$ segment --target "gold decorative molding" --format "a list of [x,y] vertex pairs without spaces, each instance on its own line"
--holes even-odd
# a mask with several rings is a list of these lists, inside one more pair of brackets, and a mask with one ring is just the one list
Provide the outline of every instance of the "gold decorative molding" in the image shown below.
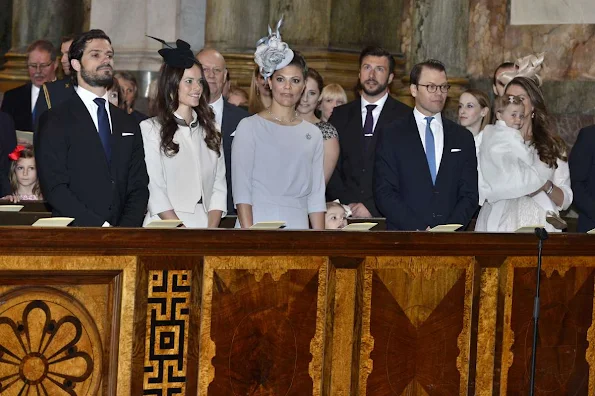
[[216,259],[205,258],[203,268],[203,287],[200,330],[200,339],[199,362],[198,395],[207,395],[209,384],[214,380],[215,370],[212,361],[216,354],[216,346],[214,342],[210,337],[211,329],[212,301],[214,267],[212,266],[220,261]]
[[367,381],[373,369],[373,360],[369,357],[374,348],[374,339],[371,334],[370,330],[371,314],[372,285],[373,269],[379,265],[378,258],[367,258],[363,264],[364,277],[363,282],[362,326],[362,331],[360,357],[359,378],[359,395],[365,396],[367,388]]
[[313,382],[313,396],[320,396],[322,393],[322,376],[324,349],[324,334],[326,314],[327,275],[329,263],[327,258],[325,258],[325,263],[319,267],[318,278],[318,291],[317,302],[316,325],[315,334],[310,344],[310,352],[313,358],[309,364],[309,375]]
[[386,269],[397,268],[401,269],[414,279],[420,276],[429,281],[438,270],[451,269],[466,269],[469,264],[470,257],[463,257],[425,256],[423,257],[378,257],[376,263],[375,269]]
[[465,271],[465,289],[463,322],[462,329],[457,339],[457,344],[459,351],[456,361],[456,365],[460,375],[460,395],[462,396],[467,395],[468,382],[469,378],[469,365],[470,343],[471,311],[471,306],[473,298],[473,283],[475,259],[471,259]]
[[478,396],[491,396],[493,387],[494,375],[494,359],[496,332],[497,310],[499,282],[499,272],[498,268],[482,268],[481,273],[478,328],[475,389]]
[[588,395],[595,395],[595,329],[593,325],[595,322],[595,300],[594,305],[591,324],[587,332],[587,336],[588,346],[585,357],[587,362],[589,366],[589,372]]
[[511,328],[512,303],[514,272],[513,261],[516,267],[517,266],[515,260],[509,257],[505,261],[501,267],[503,271],[502,276],[505,276],[504,299],[504,312],[503,329],[502,352],[501,366],[500,389],[500,394],[505,395],[507,391],[508,381],[508,372],[513,363],[514,355],[512,351],[515,335]]

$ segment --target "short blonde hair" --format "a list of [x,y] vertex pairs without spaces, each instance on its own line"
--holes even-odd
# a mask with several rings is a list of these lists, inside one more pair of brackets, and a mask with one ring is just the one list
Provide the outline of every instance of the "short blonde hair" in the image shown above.
[[339,84],[333,83],[325,86],[322,90],[319,100],[320,103],[324,100],[329,99],[343,100],[347,104],[347,96],[344,89]]

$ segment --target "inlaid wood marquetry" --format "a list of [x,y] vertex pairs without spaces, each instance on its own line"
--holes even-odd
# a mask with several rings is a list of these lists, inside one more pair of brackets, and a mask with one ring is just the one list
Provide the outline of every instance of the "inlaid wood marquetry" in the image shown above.
[[186,395],[186,381],[189,325],[191,282],[192,270],[160,270],[158,271],[149,271],[146,331],[144,375],[144,395]]
[[218,395],[320,395],[322,368],[324,319],[326,284],[326,259],[318,257],[218,257],[205,260],[201,338],[201,364],[199,394]]
[[70,296],[58,290],[47,287],[32,287],[18,289],[1,296],[0,315],[0,393],[10,395],[96,395],[100,386],[102,374],[102,347],[99,333],[90,315],[80,303]]

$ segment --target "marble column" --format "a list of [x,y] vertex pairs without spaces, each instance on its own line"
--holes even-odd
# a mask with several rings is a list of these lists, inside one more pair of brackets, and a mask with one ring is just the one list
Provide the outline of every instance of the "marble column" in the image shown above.
[[0,74],[0,80],[8,81],[8,85],[19,85],[28,80],[28,74],[26,68],[26,49],[29,44],[38,39],[45,38],[58,47],[61,37],[66,34],[80,32],[84,21],[85,5],[84,0],[12,0],[12,30],[11,49],[6,54],[6,62]]
[[[410,66],[428,59],[436,59],[441,61],[445,64],[449,81],[452,87],[449,96],[450,100],[447,104],[447,109],[452,110],[452,106],[457,106],[458,97],[468,84],[467,75],[467,61],[469,18],[469,0],[417,0],[410,2],[411,9],[411,28],[412,34],[408,57]],[[403,80],[405,84],[401,93],[404,99],[408,96],[411,101],[409,93],[409,80],[407,75]]]

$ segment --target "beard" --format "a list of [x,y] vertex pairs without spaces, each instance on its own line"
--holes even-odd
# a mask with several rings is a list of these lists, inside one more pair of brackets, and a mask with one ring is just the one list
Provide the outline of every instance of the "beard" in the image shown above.
[[[110,66],[99,66],[94,72],[90,72],[83,67],[82,66],[80,71],[81,77],[89,86],[96,87],[110,87],[113,83],[113,68]],[[104,72],[109,70],[109,73]]]
[[[386,90],[388,86],[388,78],[384,83],[380,83],[379,81],[369,79],[371,80],[367,80],[362,83],[360,83],[363,91],[366,95],[370,96],[374,96],[378,95]],[[369,81],[373,81],[377,83],[378,84],[375,89],[368,89],[365,84],[365,83]]]

